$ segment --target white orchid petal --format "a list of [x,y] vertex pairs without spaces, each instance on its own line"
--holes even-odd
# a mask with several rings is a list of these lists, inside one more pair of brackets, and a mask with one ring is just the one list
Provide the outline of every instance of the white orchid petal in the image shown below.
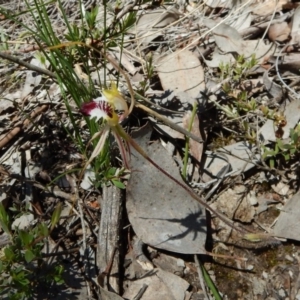
[[96,118],[97,121],[102,118],[106,119],[107,120],[114,119],[114,114],[115,116],[113,105],[107,101],[102,100],[102,98],[100,97],[88,103],[84,103],[81,108],[81,111],[83,114],[92,118]]
[[92,118],[96,118],[96,121],[100,120],[102,118],[107,119],[107,117],[108,117],[106,112],[105,112],[99,108],[94,108],[96,109],[91,110],[90,115],[91,120]]

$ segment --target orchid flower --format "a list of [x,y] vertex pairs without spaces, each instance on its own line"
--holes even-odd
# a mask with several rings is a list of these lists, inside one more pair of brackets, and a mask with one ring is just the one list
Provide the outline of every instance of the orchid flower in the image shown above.
[[[111,89],[106,89],[102,91],[102,96],[95,99],[90,102],[83,104],[80,110],[82,114],[91,118],[96,118],[96,122],[102,118],[105,123],[104,127],[92,137],[91,141],[100,136],[101,136],[98,143],[95,148],[91,156],[83,169],[83,172],[86,168],[96,156],[100,154],[104,146],[107,137],[110,132],[114,135],[120,150],[120,153],[126,168],[129,169],[129,166],[127,156],[127,150],[129,151],[128,139],[129,137],[123,129],[119,123],[127,117],[129,113],[127,104],[122,96],[119,92],[115,84],[112,84]],[[123,113],[119,116],[115,110],[117,110]]]
[[[91,156],[83,169],[82,173],[95,157],[101,153],[105,143],[105,141],[109,133],[112,132],[118,144],[123,161],[126,168],[129,169],[126,150],[130,150],[129,146],[133,147],[137,152],[168,178],[173,181],[187,192],[193,198],[213,214],[216,215],[229,226],[238,231],[248,240],[254,239],[257,235],[253,235],[253,231],[249,233],[248,229],[241,226],[237,227],[225,216],[223,214],[212,208],[203,199],[187,186],[175,178],[151,159],[147,154],[124,130],[120,124],[121,121],[127,117],[129,113],[127,104],[117,89],[116,85],[113,83],[110,89],[103,90],[103,96],[99,97],[88,103],[84,103],[81,108],[81,112],[85,115],[98,120],[102,119],[106,122],[103,129],[101,130],[92,137],[91,141],[101,135],[100,139]],[[118,115],[115,110],[123,111],[122,115]],[[270,236],[266,236],[265,239],[270,239]]]

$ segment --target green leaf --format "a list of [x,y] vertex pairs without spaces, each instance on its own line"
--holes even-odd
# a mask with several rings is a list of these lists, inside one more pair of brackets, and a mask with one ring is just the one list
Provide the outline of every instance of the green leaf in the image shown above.
[[44,237],[48,237],[49,235],[49,231],[47,225],[45,223],[41,223],[40,225],[39,223],[38,230],[39,234]]
[[14,280],[18,284],[22,286],[26,286],[30,283],[24,271],[20,271],[20,272],[12,274],[12,276]]
[[276,156],[278,152],[277,152],[273,150],[267,150],[263,153],[262,158],[265,159],[268,157],[271,157]]
[[282,154],[285,160],[288,161],[290,160],[290,156],[287,152],[286,154],[284,153]]
[[64,267],[62,265],[58,265],[56,266],[55,267],[55,271],[57,275],[62,275],[63,271],[64,273]]
[[13,261],[15,256],[14,252],[11,247],[6,247],[4,250],[5,257],[7,261],[11,262]]
[[98,6],[94,6],[96,7],[92,9],[91,12],[88,12],[88,10],[85,14],[85,18],[88,25],[89,29],[93,29],[95,26],[96,19],[98,12],[98,8],[99,10]]
[[10,235],[11,235],[9,228],[10,223],[9,216],[6,211],[2,203],[0,203],[0,224],[4,232]]
[[27,263],[31,262],[35,257],[34,253],[30,250],[26,250],[25,255],[25,259]]
[[273,168],[275,167],[275,161],[272,157],[270,160],[270,167]]
[[114,176],[116,172],[117,169],[115,167],[111,167],[111,169],[110,167],[107,173],[107,176],[108,178]]
[[129,16],[125,19],[124,20],[122,24],[122,29],[120,30],[125,31],[127,30],[135,24],[136,20],[136,18],[137,12],[131,12],[127,15]]
[[25,247],[31,245],[29,244],[33,241],[34,237],[32,233],[22,230],[20,230],[18,236],[19,234],[19,238],[20,238],[22,243]]
[[291,129],[290,137],[291,135],[291,139],[293,143],[293,144],[297,144],[298,142],[299,136],[299,132],[292,130]]
[[283,150],[287,151],[291,149],[292,148],[294,147],[290,144],[284,144],[283,146]]
[[217,288],[212,280],[209,275],[205,268],[201,262],[199,262],[201,270],[203,277],[204,280],[207,285],[211,291],[213,295],[216,300],[222,300],[222,298]]
[[125,189],[126,187],[122,182],[118,180],[113,179],[111,180],[113,184],[117,187],[121,189]]
[[59,202],[54,211],[51,218],[51,226],[50,230],[51,232],[59,221],[61,215],[62,209],[62,204],[63,203]]
[[64,283],[64,279],[60,276],[54,276],[54,280],[56,283],[56,284],[60,285]]

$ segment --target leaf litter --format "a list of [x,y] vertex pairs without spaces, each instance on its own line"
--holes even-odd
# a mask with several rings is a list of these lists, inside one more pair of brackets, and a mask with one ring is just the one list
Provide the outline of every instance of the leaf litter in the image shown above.
[[[207,1],[202,5],[168,3],[168,9],[136,6],[139,16],[127,39],[126,53],[112,47],[110,50],[121,63],[130,75],[147,76],[144,72],[149,52],[153,52],[155,73],[148,81],[149,88],[146,93],[152,103],[150,107],[162,114],[164,108],[176,112],[176,123],[185,128],[194,101],[199,102],[199,113],[193,125],[193,133],[205,140],[203,145],[190,140],[189,174],[187,182],[224,214],[236,221],[247,225],[254,231],[290,240],[277,247],[269,248],[267,242],[250,243],[239,238],[216,217],[207,218],[204,208],[132,151],[132,172],[127,184],[125,215],[128,215],[130,231],[120,225],[118,241],[124,243],[118,254],[126,270],[135,265],[130,278],[118,273],[125,285],[119,286],[120,296],[107,291],[109,284],[100,285],[103,299],[133,298],[139,294],[140,299],[195,299],[201,289],[195,264],[187,254],[205,254],[208,249],[227,258],[216,257],[205,264],[224,297],[228,299],[270,299],[276,297],[295,299],[299,298],[298,273],[299,262],[298,231],[298,183],[299,153],[292,150],[298,147],[298,133],[290,134],[299,124],[299,95],[299,7],[294,7],[292,1],[281,1],[234,1],[234,7],[227,1]],[[87,271],[90,261],[86,259],[91,248],[84,243],[98,244],[98,256],[103,252],[98,243],[98,228],[109,219],[96,208],[87,207],[81,199],[100,202],[103,189],[92,188],[93,172],[86,175],[78,197],[75,174],[69,177],[63,176],[64,185],[58,178],[65,172],[81,164],[82,156],[62,127],[74,130],[68,121],[67,113],[54,81],[33,72],[16,68],[17,64],[5,75],[7,83],[16,76],[19,82],[11,88],[8,83],[1,96],[1,165],[7,173],[1,171],[1,188],[7,196],[1,200],[9,208],[9,202],[30,201],[36,220],[61,201],[74,207],[74,214],[63,223],[65,238],[60,240],[66,249],[81,247],[79,259],[68,253],[63,259],[77,266],[83,262]],[[166,128],[152,118],[160,129],[160,139],[152,142],[149,137],[137,140],[156,162],[180,180],[183,136],[163,134]],[[233,72],[227,76],[237,76],[240,55],[249,60],[256,53],[256,69],[242,70],[237,80],[230,79],[231,91],[226,94],[225,79],[220,70],[220,63],[229,63]],[[251,91],[257,105],[250,110],[250,103],[240,98],[245,80],[260,80],[261,87]],[[0,28],[19,43],[13,50],[22,50],[18,28],[13,32],[7,20],[3,18]],[[69,1],[64,1],[70,20],[78,20],[79,8]],[[104,266],[114,260],[113,247],[109,247],[105,262],[100,265],[100,258],[96,263],[106,277]],[[58,8],[51,5],[49,12],[55,24],[62,25]],[[94,74],[93,80],[98,84],[107,74],[91,70],[85,72]],[[63,286],[65,295],[74,295],[68,290],[72,285],[72,278]],[[173,98],[164,102],[160,101],[162,93],[173,93]],[[184,261],[182,272],[175,272],[174,264],[179,263],[179,259]],[[86,130],[80,116],[76,115],[81,133]],[[173,145],[171,156],[162,145],[166,142]],[[32,51],[29,56],[33,65],[45,67],[37,62]],[[132,242],[137,238],[142,248],[138,253]],[[159,265],[153,256],[164,257]],[[247,262],[238,261],[238,256],[247,257]],[[77,278],[84,274],[74,267]],[[30,24],[30,20],[21,15],[25,24]],[[70,98],[71,108],[76,112],[76,107]],[[293,142],[294,148],[278,143],[278,139],[288,146]],[[78,73],[79,78],[84,82],[84,73]],[[169,120],[174,120],[175,114],[169,113]],[[85,214],[81,214],[78,204],[84,208]],[[98,17],[103,13],[103,5],[98,3],[101,11]],[[32,219],[23,218],[28,226]],[[48,86],[52,86],[48,94],[44,92]],[[90,3],[86,3],[85,10],[90,9]],[[166,267],[168,261],[172,261],[171,267]],[[109,22],[114,22],[110,12]],[[126,216],[119,224],[126,223]],[[5,4],[11,10],[13,4]],[[80,290],[80,284],[72,288]],[[1,67],[6,68],[1,58]],[[258,252],[257,247],[266,247]]]
[[[129,220],[136,234],[144,243],[154,247],[178,253],[189,254],[205,254],[206,228],[205,224],[206,222],[205,210],[196,202],[188,197],[187,191],[182,190],[178,190],[176,184],[166,179],[165,175],[149,164],[141,157],[137,153],[132,152],[134,159],[131,160],[132,170],[137,170],[131,174],[127,187],[127,197],[126,206]],[[148,135],[144,128],[143,133],[146,135],[135,139],[141,145],[145,151],[149,152],[150,157],[178,180],[182,180],[175,163],[162,146],[158,143],[154,143],[147,145],[147,136],[151,135],[151,129]],[[146,181],[147,185],[141,184]],[[141,172],[144,176],[139,176]]]

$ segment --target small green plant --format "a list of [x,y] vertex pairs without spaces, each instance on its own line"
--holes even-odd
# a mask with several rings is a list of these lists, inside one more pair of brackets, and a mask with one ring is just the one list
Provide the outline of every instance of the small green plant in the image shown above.
[[[239,55],[236,60],[233,64],[224,64],[222,61],[219,66],[221,73],[221,79],[223,80],[227,78],[229,78],[235,82],[240,82],[241,80],[246,78],[249,71],[252,68],[257,64],[257,60],[255,56],[255,54],[253,54],[250,59],[245,59],[244,55]],[[228,83],[226,83],[223,87],[225,91],[229,88]]]
[[121,180],[126,176],[126,170],[123,168],[110,167],[99,174],[96,174],[96,178],[94,181],[94,185],[96,188],[100,188],[103,184],[112,184],[119,188],[123,189],[127,188]]
[[300,147],[300,124],[298,124],[295,128],[290,130],[290,136],[289,134],[290,141],[289,143],[285,143],[279,138],[276,139],[276,141],[273,146],[262,146],[263,153],[262,155],[262,159],[266,161],[267,159],[271,168],[274,168],[277,160],[281,156],[285,161],[286,162],[293,158],[296,153],[299,153]]
[[55,227],[60,218],[61,206],[57,206],[52,215],[49,229],[45,223],[39,223],[29,229],[24,230],[18,229],[14,230],[10,227],[12,223],[9,215],[2,204],[0,204],[0,223],[2,228],[10,237],[10,243],[2,251],[0,259],[0,294],[3,298],[10,299],[26,299],[34,297],[36,289],[40,284],[63,284],[62,276],[63,268],[59,263],[54,263],[49,267],[42,256],[42,251],[45,239],[49,236],[49,232]]
[[247,61],[244,56],[238,56],[236,61],[232,64],[220,62],[219,68],[221,72],[221,80],[230,79],[229,81],[227,80],[222,86],[223,91],[233,99],[228,105],[222,105],[224,111],[229,118],[235,118],[241,115],[250,111],[255,111],[258,107],[254,98],[248,99],[248,93],[244,90],[239,90],[237,93],[236,88],[241,84],[242,80],[246,78],[251,68],[253,68],[257,63],[254,53]]
[[114,185],[119,188],[123,189],[127,188],[121,180],[126,174],[125,169],[123,168],[118,168],[112,167],[106,172],[105,176],[106,180],[111,182]]
[[148,59],[146,59],[145,66],[144,75],[145,73],[145,78],[144,80],[140,82],[140,88],[138,92],[140,94],[141,94],[143,97],[148,89],[149,89],[152,77],[153,77],[154,72],[153,59],[152,54],[148,54]]
[[[238,56],[235,62],[231,64],[225,64],[221,63],[219,67],[221,78],[225,83],[221,86],[227,96],[226,103],[218,102],[214,102],[217,108],[221,110],[227,117],[227,122],[234,123],[236,129],[235,132],[234,140],[244,139],[253,144],[257,144],[257,125],[250,125],[260,122],[262,123],[265,118],[274,121],[274,133],[277,139],[273,144],[260,146],[262,153],[262,159],[268,162],[271,168],[274,168],[279,159],[283,160],[286,162],[293,158],[300,149],[299,134],[300,136],[300,124],[290,132],[290,142],[286,143],[281,140],[284,132],[284,127],[286,123],[286,118],[283,113],[264,104],[259,104],[259,100],[248,96],[247,91],[243,89],[242,81],[246,79],[249,74],[250,69],[254,67],[258,62],[253,54],[250,59],[246,60],[243,56]],[[212,143],[216,144],[217,139]]]

